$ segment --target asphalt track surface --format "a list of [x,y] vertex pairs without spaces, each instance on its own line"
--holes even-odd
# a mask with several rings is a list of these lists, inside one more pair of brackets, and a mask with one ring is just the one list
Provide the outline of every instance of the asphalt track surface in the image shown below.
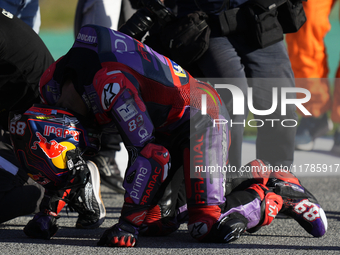
[[[60,213],[61,217],[58,221],[60,228],[56,235],[50,240],[31,239],[25,236],[22,229],[32,217],[32,215],[17,218],[0,225],[0,254],[55,254],[59,255],[94,254],[146,254],[150,255],[157,254],[297,254],[340,254],[340,168],[335,172],[336,164],[340,164],[340,157],[329,153],[332,143],[330,138],[317,139],[316,147],[313,152],[296,152],[294,164],[296,170],[295,174],[300,178],[305,187],[311,191],[319,201],[326,213],[328,220],[328,230],[325,236],[321,238],[314,238],[310,235],[292,219],[275,219],[272,224],[253,234],[245,234],[235,242],[227,244],[215,244],[199,243],[192,239],[187,231],[187,227],[183,224],[178,231],[166,237],[140,237],[137,246],[133,248],[118,248],[100,247],[96,245],[104,230],[116,223],[118,219],[123,201],[123,196],[112,191],[106,187],[102,185],[102,196],[106,207],[107,215],[106,220],[99,229],[91,230],[81,230],[74,228],[77,218],[77,214],[72,212],[67,213],[65,209]],[[73,32],[61,33],[42,31],[41,36],[56,59],[65,54],[73,42]],[[327,50],[329,54],[330,69],[330,77],[333,77],[338,63],[338,44],[333,42],[338,42],[340,28],[337,20],[332,20],[332,30],[326,37]],[[254,140],[250,139],[244,143],[243,163],[245,164],[255,158]],[[124,148],[117,156],[120,169],[124,169],[126,165],[126,152]],[[311,170],[311,165],[326,164],[327,168],[325,172],[318,172]],[[1,205],[1,210],[5,210],[7,205]]]
[[[199,243],[192,239],[187,230],[187,226],[183,224],[177,232],[165,237],[140,237],[137,246],[133,248],[120,248],[100,247],[96,245],[104,230],[117,222],[123,201],[123,196],[112,191],[106,187],[102,185],[102,196],[106,207],[107,215],[105,222],[98,229],[90,230],[81,230],[74,228],[77,218],[77,214],[72,212],[67,213],[65,209],[60,213],[61,217],[58,221],[60,228],[56,235],[50,240],[29,239],[21,230],[32,217],[32,215],[17,218],[0,225],[0,254],[65,254],[69,255],[84,254],[186,254],[340,254],[340,168],[334,173],[336,165],[340,163],[340,158],[328,152],[331,145],[331,139],[321,139],[313,152],[295,152],[295,164],[301,165],[323,163],[334,166],[332,174],[328,166],[328,172],[318,173],[304,169],[300,172],[296,172],[304,185],[308,189],[314,194],[321,204],[328,218],[328,230],[325,236],[318,238],[314,238],[310,235],[292,219],[275,219],[271,225],[264,227],[254,234],[245,234],[237,241],[227,244],[217,244]],[[244,147],[245,152],[243,161],[247,162],[254,158],[254,141],[250,140],[245,142]],[[119,159],[119,165],[122,166],[126,163],[124,150],[117,155]],[[1,209],[5,210],[5,205],[1,205]]]

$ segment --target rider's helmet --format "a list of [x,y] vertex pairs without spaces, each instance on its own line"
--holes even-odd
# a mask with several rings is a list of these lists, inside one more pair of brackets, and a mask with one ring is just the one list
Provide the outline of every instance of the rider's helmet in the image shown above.
[[71,112],[67,109],[43,105],[34,105],[23,113],[11,112],[9,119],[9,128],[12,144],[17,157],[21,165],[31,178],[48,189],[56,190],[66,186],[69,179],[69,171],[67,165],[68,158],[66,156],[66,152],[70,150],[80,150],[81,154],[95,154],[100,149],[100,135],[95,132],[90,132],[90,128],[83,126],[85,121],[80,121],[81,117]]

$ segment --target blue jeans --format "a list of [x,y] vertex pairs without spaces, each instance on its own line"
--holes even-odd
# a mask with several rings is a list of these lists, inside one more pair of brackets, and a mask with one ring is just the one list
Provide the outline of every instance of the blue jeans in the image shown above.
[[0,0],[0,7],[11,13],[22,20],[27,24],[38,34],[40,29],[41,21],[40,13],[39,0]]
[[[279,96],[277,109],[271,114],[267,116],[262,116],[254,115],[254,119],[258,119],[263,121],[264,125],[257,128],[256,153],[256,158],[265,160],[275,166],[290,166],[293,162],[296,127],[285,127],[281,124],[284,119],[292,119],[297,121],[297,117],[294,105],[287,105],[286,110],[287,112],[285,116],[281,115],[280,93],[281,87],[295,87],[294,78],[287,52],[283,41],[274,44],[263,49],[255,49],[251,46],[243,35],[236,35],[227,37],[211,37],[209,49],[207,51],[197,63],[199,71],[206,78],[223,78],[223,83],[235,85],[242,90],[245,100],[245,111],[244,115],[233,115],[233,101],[231,93],[226,89],[217,89],[225,103],[230,114],[232,121],[238,123],[244,123],[248,115],[247,96],[248,87],[253,87],[253,104],[255,109],[262,110],[270,109],[272,105],[272,91],[273,87],[277,87]],[[231,127],[231,131],[232,137],[230,151],[230,164],[239,168],[241,165],[242,142],[244,129],[244,124],[236,124]],[[295,94],[291,93],[286,97],[295,98]],[[279,119],[274,123],[265,119]],[[293,126],[292,120],[288,125]],[[256,120],[251,125],[256,125]]]

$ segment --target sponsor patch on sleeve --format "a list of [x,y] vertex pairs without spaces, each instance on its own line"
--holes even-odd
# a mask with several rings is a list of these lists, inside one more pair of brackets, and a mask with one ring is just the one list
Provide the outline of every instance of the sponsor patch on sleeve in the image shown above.
[[171,60],[171,61],[175,75],[179,76],[180,77],[186,77],[186,74],[183,68],[175,62]]
[[130,103],[126,104],[124,104],[117,108],[116,110],[123,119],[125,121],[126,121],[137,115],[138,113],[137,109]]

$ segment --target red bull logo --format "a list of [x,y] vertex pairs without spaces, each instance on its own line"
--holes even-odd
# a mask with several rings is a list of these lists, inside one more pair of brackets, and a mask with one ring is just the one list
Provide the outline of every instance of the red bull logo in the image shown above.
[[68,148],[67,147],[62,145],[55,140],[51,140],[49,143],[46,138],[42,136],[39,132],[36,132],[36,135],[39,140],[34,142],[32,148],[30,149],[37,150],[37,144],[41,148],[48,158],[52,159],[57,157],[61,155],[63,151],[64,151]]
[[69,142],[64,141],[59,143],[55,140],[51,140],[50,142],[38,132],[36,132],[36,136],[38,137],[39,141],[35,141],[32,146],[31,149],[36,150],[38,144],[40,148],[41,148],[47,157],[51,159],[52,162],[57,168],[62,169],[66,169],[67,167],[67,163],[66,153],[67,151],[75,149],[76,147],[75,145]]
[[75,141],[79,141],[79,137],[80,133],[79,131],[71,130],[70,130],[67,128],[57,128],[53,126],[46,125],[44,128],[44,136],[50,136],[50,134],[54,134],[57,137],[61,137],[65,138],[69,135],[71,135]]

